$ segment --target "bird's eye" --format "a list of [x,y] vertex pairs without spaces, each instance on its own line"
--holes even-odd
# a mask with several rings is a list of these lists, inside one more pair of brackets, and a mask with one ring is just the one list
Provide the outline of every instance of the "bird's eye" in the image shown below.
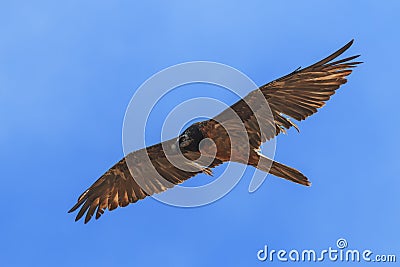
[[179,143],[180,147],[184,147],[188,146],[191,142],[192,141],[188,138],[187,134],[185,134],[179,137]]

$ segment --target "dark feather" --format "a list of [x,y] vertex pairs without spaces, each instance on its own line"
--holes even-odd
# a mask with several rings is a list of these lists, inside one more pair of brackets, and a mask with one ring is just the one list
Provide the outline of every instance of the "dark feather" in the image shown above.
[[[300,121],[317,112],[317,108],[321,108],[330,98],[340,86],[347,82],[346,78],[352,71],[351,69],[362,62],[351,61],[359,57],[359,55],[348,57],[337,61],[333,61],[350,47],[354,41],[352,40],[340,49],[322,60],[305,68],[299,68],[289,74],[275,80],[262,86],[249,94],[241,100],[230,106],[241,118],[245,125],[250,126],[246,129],[250,133],[260,131],[258,125],[256,128],[256,118],[253,113],[260,110],[250,110],[248,103],[253,107],[257,107],[259,99],[254,96],[256,91],[261,92],[267,101],[272,113],[275,127],[269,123],[264,121],[265,125],[277,130],[268,130],[269,133],[275,132],[273,134],[269,134],[260,140],[250,140],[251,143],[257,142],[258,146],[263,142],[269,140],[284,130],[296,125],[282,115],[288,116]],[[223,112],[215,117],[216,121],[223,117],[226,121],[226,114]],[[248,136],[256,136],[250,134]]]
[[[147,177],[152,174],[148,167],[143,164],[144,160],[140,158],[144,155],[142,150],[131,153],[126,157],[134,159],[131,166],[127,165],[125,157],[112,167],[78,198],[78,202],[68,211],[72,212],[81,207],[75,219],[79,220],[86,212],[85,223],[89,221],[95,213],[95,218],[98,219],[103,214],[105,209],[114,210],[119,206],[122,207],[126,206],[130,203],[133,203],[150,195],[164,191],[172,186],[183,182],[189,178],[201,172],[209,172],[208,169],[200,170],[196,172],[186,172],[178,169],[168,161],[162,149],[162,143],[146,149],[148,152],[154,166],[165,180],[157,178]],[[213,168],[223,162],[216,160],[208,167]],[[132,173],[140,176],[134,178],[129,170],[129,167],[133,168]],[[136,182],[139,180],[143,188]]]

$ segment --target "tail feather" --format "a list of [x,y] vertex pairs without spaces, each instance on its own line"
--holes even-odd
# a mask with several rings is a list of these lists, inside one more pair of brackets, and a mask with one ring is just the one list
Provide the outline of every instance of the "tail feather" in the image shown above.
[[295,169],[280,163],[273,161],[269,173],[281,178],[283,178],[306,186],[310,186],[311,182],[299,171]]
[[272,160],[258,152],[254,155],[253,161],[249,164],[263,171],[268,172],[273,175],[282,178],[289,180],[293,182],[307,186],[311,186],[311,182],[299,171],[293,168]]

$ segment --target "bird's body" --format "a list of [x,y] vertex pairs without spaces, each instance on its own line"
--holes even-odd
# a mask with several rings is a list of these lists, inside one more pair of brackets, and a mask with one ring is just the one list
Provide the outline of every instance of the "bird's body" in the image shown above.
[[336,52],[324,59],[304,69],[299,69],[287,75],[269,83],[251,92],[244,98],[213,118],[208,120],[196,123],[187,128],[179,137],[130,153],[111,168],[78,198],[78,202],[69,212],[74,211],[82,206],[76,218],[78,221],[86,212],[85,223],[89,221],[94,213],[98,219],[107,207],[110,210],[128,205],[153,194],[162,192],[200,173],[212,174],[211,169],[227,161],[232,161],[249,165],[274,175],[307,186],[311,184],[302,173],[295,169],[274,161],[260,154],[260,145],[292,127],[298,128],[288,117],[300,121],[317,112],[342,84],[346,83],[346,77],[352,72],[351,68],[362,62],[352,61],[359,56],[349,57],[341,60],[333,61],[351,46],[353,40]]

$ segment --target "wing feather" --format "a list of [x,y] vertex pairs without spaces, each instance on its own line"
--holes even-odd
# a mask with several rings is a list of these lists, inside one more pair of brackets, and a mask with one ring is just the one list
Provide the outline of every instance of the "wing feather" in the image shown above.
[[[120,206],[123,207],[142,199],[149,195],[162,192],[202,172],[206,172],[210,169],[206,169],[190,172],[184,171],[179,169],[170,163],[164,154],[161,142],[160,144],[147,148],[148,155],[154,168],[143,163],[143,150],[136,151],[121,160],[111,168],[95,182],[79,197],[77,203],[68,212],[72,212],[80,208],[75,220],[79,220],[86,214],[84,222],[87,223],[94,216],[97,220],[104,213],[105,209],[113,210]],[[223,163],[216,159],[209,167],[212,168]],[[162,176],[153,175],[156,170]],[[129,168],[132,168],[132,173],[136,176],[133,177]],[[127,164],[130,158],[131,165]]]
[[[257,137],[261,136],[260,131],[259,123],[274,130],[268,131],[259,140],[250,140],[250,144],[256,142],[258,146],[282,132],[284,132],[292,126],[298,129],[296,125],[290,121],[290,117],[298,121],[303,120],[315,113],[325,104],[340,86],[347,82],[346,77],[352,73],[352,68],[363,62],[352,61],[360,56],[358,55],[352,56],[342,59],[333,61],[342,54],[353,44],[353,40],[337,51],[320,61],[305,68],[299,68],[289,74],[275,80],[262,86],[249,94],[241,100],[232,105],[231,109],[237,113],[245,124],[250,137]],[[271,118],[272,124],[264,119],[257,121],[254,112],[259,112],[257,100],[256,91],[261,93],[268,102],[272,114]],[[224,111],[216,117],[220,116],[226,112]]]

